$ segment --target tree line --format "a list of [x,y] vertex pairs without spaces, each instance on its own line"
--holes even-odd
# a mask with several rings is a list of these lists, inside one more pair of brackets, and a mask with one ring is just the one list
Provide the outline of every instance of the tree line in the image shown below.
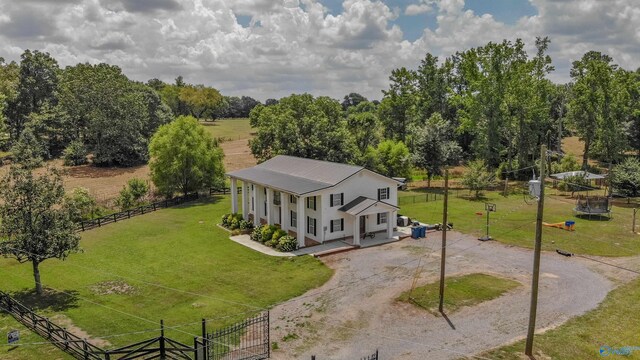
[[103,63],[95,65],[85,63],[61,68],[53,57],[44,52],[27,50],[22,54],[20,62],[6,62],[0,57],[0,151],[13,150],[14,156],[20,156],[21,151],[36,152],[44,159],[63,157],[68,165],[79,165],[87,162],[90,153],[94,164],[100,166],[130,166],[145,163],[149,160],[148,144],[151,138],[159,127],[172,121],[176,116],[189,115],[199,119],[213,119],[221,117],[247,117],[251,109],[260,103],[249,97],[230,97],[221,95],[215,88],[188,84],[179,76],[174,84],[166,84],[154,78],[146,84],[130,80],[119,67]]
[[544,144],[562,156],[562,138],[571,135],[578,136],[585,146],[581,169],[589,169],[589,159],[597,160],[608,166],[620,162],[628,151],[640,152],[640,70],[630,71],[617,66],[609,55],[590,50],[572,64],[569,84],[555,84],[548,78],[554,67],[548,53],[549,38],[538,38],[535,43],[536,54],[529,55],[522,40],[494,43],[458,52],[442,60],[428,53],[416,69],[399,68],[392,71],[389,78],[390,83],[379,103],[370,101],[356,93],[346,95],[342,103],[326,97],[313,98],[309,95],[293,95],[272,106],[257,106],[250,114],[251,124],[257,128],[257,135],[251,142],[252,152],[260,162],[280,153],[360,164],[393,176],[405,176],[411,165],[426,170],[429,178],[440,175],[444,166],[477,159],[483,160],[487,168],[524,179],[532,174],[516,170],[533,166],[538,159],[540,145]]

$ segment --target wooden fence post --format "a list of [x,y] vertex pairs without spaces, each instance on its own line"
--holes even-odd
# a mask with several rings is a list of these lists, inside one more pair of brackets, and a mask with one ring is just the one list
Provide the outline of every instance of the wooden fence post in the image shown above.
[[84,221],[81,221],[81,226],[83,233],[85,230],[84,225]]
[[166,355],[165,350],[165,345],[164,328],[164,324],[162,319],[160,323],[161,325],[161,334],[159,347],[160,351],[160,359],[165,359]]
[[130,208],[128,211],[127,209],[127,213],[129,220],[131,217],[131,213]]
[[155,202],[151,205],[153,205],[153,210],[156,211],[156,203]]
[[115,213],[113,214],[114,222],[117,222],[117,213]]
[[100,218],[97,219],[98,225],[98,227],[101,227],[101,223]]
[[88,347],[86,339],[83,339],[83,345],[84,359],[87,360],[89,359]]

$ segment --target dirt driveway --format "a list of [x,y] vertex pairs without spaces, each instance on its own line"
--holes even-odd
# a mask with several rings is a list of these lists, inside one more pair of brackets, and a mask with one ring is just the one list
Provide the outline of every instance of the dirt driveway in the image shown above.
[[[532,251],[491,242],[480,242],[471,236],[450,232],[447,250],[447,275],[481,272],[505,277],[520,281],[523,285],[499,298],[472,307],[464,308],[448,316],[450,323],[443,317],[435,316],[409,304],[397,302],[396,298],[411,286],[419,259],[425,264],[419,279],[418,285],[437,281],[439,274],[440,233],[429,234],[426,240],[408,239],[379,247],[357,250],[324,258],[325,263],[336,271],[334,277],[322,287],[272,309],[272,342],[277,342],[279,349],[273,352],[273,359],[310,359],[313,354],[319,359],[358,359],[379,349],[382,359],[452,359],[461,358],[522,338],[527,330],[532,264]],[[620,276],[583,259],[563,257],[554,253],[543,253],[542,259],[537,329],[547,329],[557,326],[569,319],[595,307],[615,285],[610,279]]]

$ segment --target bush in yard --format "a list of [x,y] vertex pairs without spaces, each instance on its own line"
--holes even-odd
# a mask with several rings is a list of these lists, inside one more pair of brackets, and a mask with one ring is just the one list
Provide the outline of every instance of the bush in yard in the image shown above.
[[274,232],[277,230],[274,226],[270,225],[264,225],[262,228],[262,242],[265,242],[272,239],[273,237]]
[[271,239],[273,240],[269,240],[264,243],[264,245],[271,247],[275,247],[278,242],[279,241],[275,240]]
[[231,230],[235,230],[239,229],[239,223],[238,219],[234,218],[230,221],[229,227]]
[[631,197],[637,197],[640,193],[640,161],[635,158],[628,158],[620,164],[616,165],[611,172],[610,180],[613,188],[619,194]]
[[221,219],[221,225],[224,227],[228,227],[229,223],[228,219],[229,219],[230,214],[224,214]]
[[273,233],[272,238],[272,240],[276,240],[276,241],[283,237],[287,235],[287,234],[284,230],[280,229],[278,229]]
[[239,223],[239,229],[244,231],[249,230],[250,230],[253,228],[253,224],[250,222],[246,220],[242,219]]
[[133,178],[127,181],[127,186],[133,197],[136,202],[140,201],[147,195],[149,191],[149,187],[147,183],[143,180],[138,178]]
[[116,204],[121,210],[125,210],[130,209],[134,207],[136,202],[131,192],[127,187],[123,187],[123,188],[120,192],[118,197],[115,202],[116,202]]
[[254,228],[250,236],[250,239],[254,241],[262,243],[262,226],[257,226],[259,227]]
[[276,244],[276,249],[283,252],[288,252],[297,250],[298,246],[297,239],[291,236],[287,235],[285,235],[279,239],[277,245]]
[[87,163],[87,157],[88,153],[86,148],[82,141],[78,140],[73,140],[63,152],[64,166],[77,166],[82,165]]
[[97,206],[96,201],[90,194],[88,189],[81,187],[73,189],[71,193],[65,196],[65,202],[71,210],[73,221],[78,222],[82,220],[90,219],[96,216],[100,216],[100,208]]
[[487,166],[484,160],[476,160],[469,163],[466,169],[462,179],[462,184],[466,187],[471,191],[475,192],[475,198],[479,197],[481,191],[494,184],[494,175],[487,170]]

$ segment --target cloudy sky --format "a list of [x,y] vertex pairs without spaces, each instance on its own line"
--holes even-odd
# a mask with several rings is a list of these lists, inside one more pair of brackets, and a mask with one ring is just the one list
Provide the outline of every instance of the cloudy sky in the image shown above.
[[263,0],[0,0],[0,56],[8,60],[17,60],[24,49],[38,49],[49,52],[64,66],[82,62],[106,62],[120,66],[130,78],[143,81],[156,77],[170,82],[180,74],[189,82],[214,86],[227,95],[249,95],[261,100],[302,92],[341,98],[347,93],[355,91],[373,99],[381,98],[381,90],[387,86],[390,70],[402,66],[414,68],[428,51],[443,58],[456,51],[504,39],[523,38],[531,47],[536,36],[549,36],[552,41],[550,52],[557,70],[551,77],[556,82],[567,82],[570,63],[591,49],[607,52],[621,66],[634,69],[640,66],[640,2],[635,0]]

